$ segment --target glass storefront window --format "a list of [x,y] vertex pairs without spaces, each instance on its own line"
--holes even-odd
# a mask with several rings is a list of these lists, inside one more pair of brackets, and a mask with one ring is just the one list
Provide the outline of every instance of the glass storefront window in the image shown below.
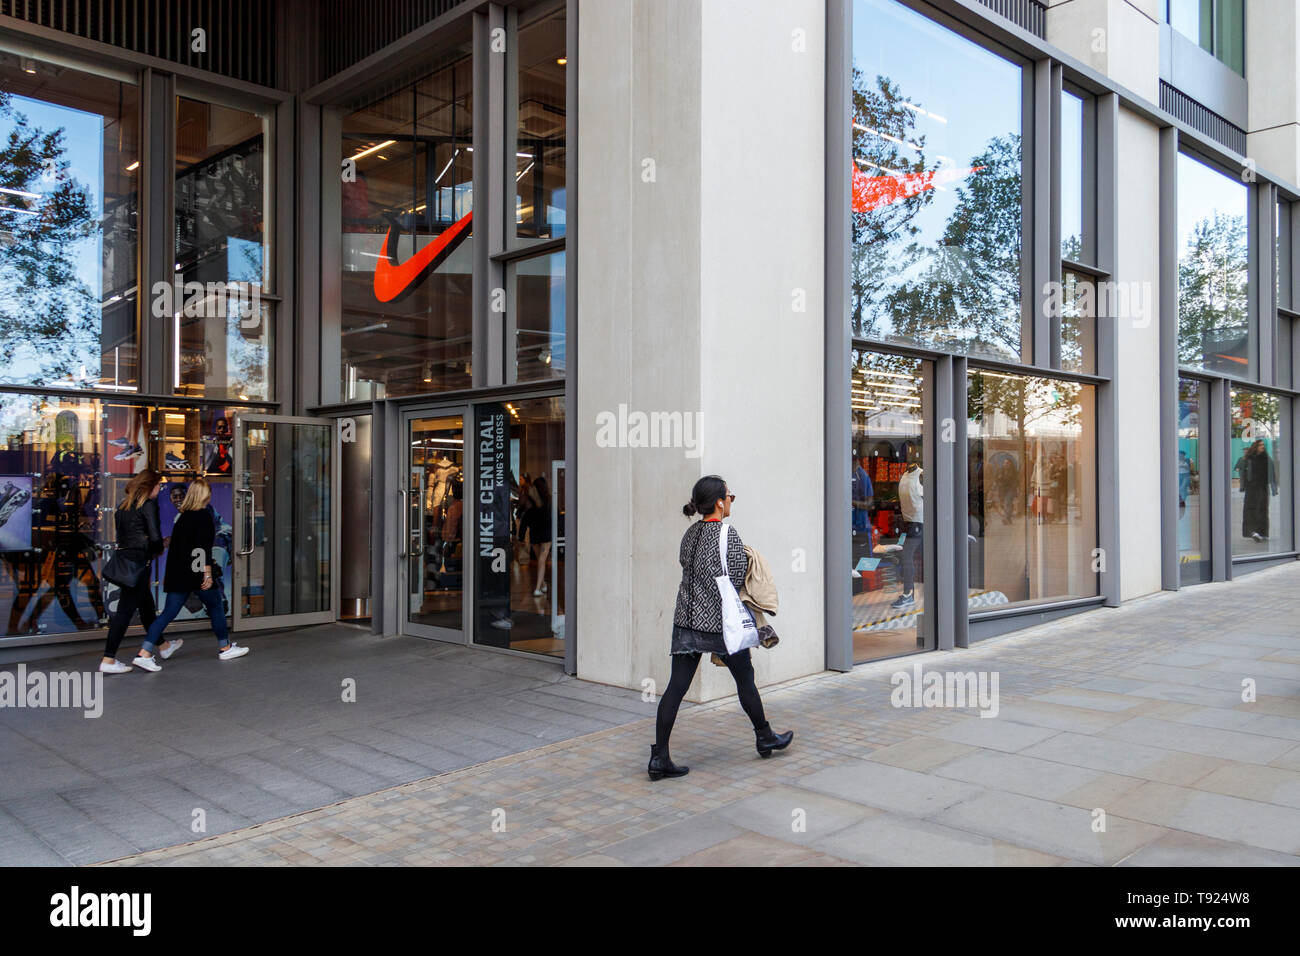
[[925,429],[923,405],[924,380],[922,360],[876,352],[855,351],[851,379],[852,462],[851,471],[852,608],[854,663],[915,652],[933,646],[925,568],[926,527],[924,502],[930,482],[924,467]]
[[1292,514],[1290,469],[1291,417],[1289,399],[1269,392],[1235,389],[1231,391],[1232,433],[1229,450],[1232,517],[1231,550],[1234,557],[1287,552],[1292,548],[1291,528]]
[[1178,429],[1178,532],[1179,576],[1181,584],[1194,584],[1210,580],[1212,576],[1209,499],[1201,477],[1207,473],[1208,444],[1200,439],[1200,422],[1207,404],[1208,390],[1200,380],[1179,378]]
[[266,400],[272,398],[272,306],[261,298],[271,287],[267,213],[268,203],[267,120],[258,114],[178,96],[176,103],[176,177],[175,181],[176,281],[171,297],[173,348],[171,371],[177,394],[190,397]]
[[1084,151],[1086,139],[1084,126],[1085,118],[1084,99],[1068,91],[1061,91],[1061,164],[1060,179],[1061,185],[1060,258],[1078,262],[1085,262],[1085,199],[1084,178],[1085,172]]
[[[117,587],[100,579],[103,556],[99,550],[116,539],[113,512],[129,479],[148,466],[164,473],[169,485],[158,498],[163,535],[168,536],[187,482],[201,472],[211,481],[217,528],[215,578],[223,590],[228,610],[231,593],[232,460],[230,446],[234,409],[201,410],[146,406],[103,400],[8,394],[0,396],[0,636],[67,633],[99,628],[115,606]],[[153,562],[151,580],[159,602],[166,552]],[[180,620],[204,616],[201,603],[196,602],[181,612]]]
[[566,23],[564,2],[550,7],[519,27],[517,49],[517,101],[514,105],[515,186],[516,192],[513,218],[515,233],[519,239],[537,241],[564,237],[566,212],[565,189],[566,153]]
[[474,433],[466,437],[476,474],[473,496],[475,536],[475,643],[561,657],[564,653],[565,470],[564,399],[556,397],[474,405]]
[[511,263],[508,267],[508,281],[513,282],[516,336],[515,355],[517,381],[526,381],[564,377],[566,369],[565,334],[565,266],[566,258],[564,250],[551,254]]
[[1093,385],[974,369],[968,375],[969,604],[972,616],[984,609],[1097,596],[1098,592],[1095,410]]
[[1060,328],[1060,366],[1063,370],[1090,374],[1096,371],[1096,283],[1090,276],[1065,269],[1062,274],[1062,286]]
[[341,399],[350,401],[468,388],[472,386],[473,152],[471,52],[467,46],[448,53],[447,64],[430,75],[361,106],[342,117],[342,281],[341,368],[322,372],[341,375]]
[[138,355],[137,216],[141,170],[139,147],[139,92],[135,85],[0,51],[0,325],[0,382],[11,384],[132,390],[138,386]]
[[1022,68],[892,0],[855,0],[852,87],[851,327],[853,336],[954,350],[1019,362],[1027,345],[1022,336],[1021,282],[1022,150]]
[[1183,366],[1245,378],[1255,378],[1256,333],[1249,320],[1248,301],[1249,283],[1247,222],[1248,186],[1185,154],[1179,154],[1177,170],[1178,290],[1178,360]]

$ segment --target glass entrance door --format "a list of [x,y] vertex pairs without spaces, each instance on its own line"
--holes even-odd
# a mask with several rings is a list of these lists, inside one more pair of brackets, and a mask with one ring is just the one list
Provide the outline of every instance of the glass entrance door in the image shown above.
[[400,497],[399,560],[402,598],[402,631],[416,636],[463,643],[468,565],[466,560],[465,495],[467,483],[463,411],[410,411],[403,417],[404,459]]
[[234,624],[237,631],[329,622],[336,618],[334,598],[337,562],[335,558],[334,425],[332,421],[240,413],[235,418],[234,457]]

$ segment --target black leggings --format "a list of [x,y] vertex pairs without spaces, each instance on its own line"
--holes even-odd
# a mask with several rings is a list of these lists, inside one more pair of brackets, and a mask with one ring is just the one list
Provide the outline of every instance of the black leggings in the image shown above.
[[104,658],[114,658],[133,617],[138,609],[142,625],[147,629],[156,619],[156,609],[147,574],[145,581],[134,587],[120,589],[116,610],[111,617],[109,623]]
[[[701,653],[671,654],[672,665],[671,678],[658,706],[656,729],[656,744],[661,748],[667,746],[680,704],[684,697],[694,676],[701,657]],[[735,681],[741,705],[756,730],[766,725],[761,699],[757,688],[749,648],[723,658]]]

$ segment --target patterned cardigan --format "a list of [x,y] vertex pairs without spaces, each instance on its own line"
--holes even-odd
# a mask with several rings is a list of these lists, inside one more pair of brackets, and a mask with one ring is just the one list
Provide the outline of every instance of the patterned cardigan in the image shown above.
[[[720,633],[723,629],[720,596],[714,579],[722,574],[718,551],[720,530],[724,522],[700,520],[691,524],[683,535],[679,550],[679,561],[683,569],[674,615],[674,625],[700,631]],[[748,568],[748,559],[738,532],[732,525],[729,535],[727,553],[729,578],[737,589],[743,586]]]

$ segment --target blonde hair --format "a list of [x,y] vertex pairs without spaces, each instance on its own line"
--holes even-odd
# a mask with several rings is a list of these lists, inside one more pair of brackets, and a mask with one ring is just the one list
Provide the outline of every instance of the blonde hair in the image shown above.
[[155,470],[146,468],[129,480],[124,489],[123,498],[118,509],[131,510],[137,509],[147,501],[154,489],[162,480],[162,476]]
[[209,483],[202,477],[198,477],[191,482],[184,498],[179,507],[180,512],[200,510],[207,507],[211,500],[211,491]]

